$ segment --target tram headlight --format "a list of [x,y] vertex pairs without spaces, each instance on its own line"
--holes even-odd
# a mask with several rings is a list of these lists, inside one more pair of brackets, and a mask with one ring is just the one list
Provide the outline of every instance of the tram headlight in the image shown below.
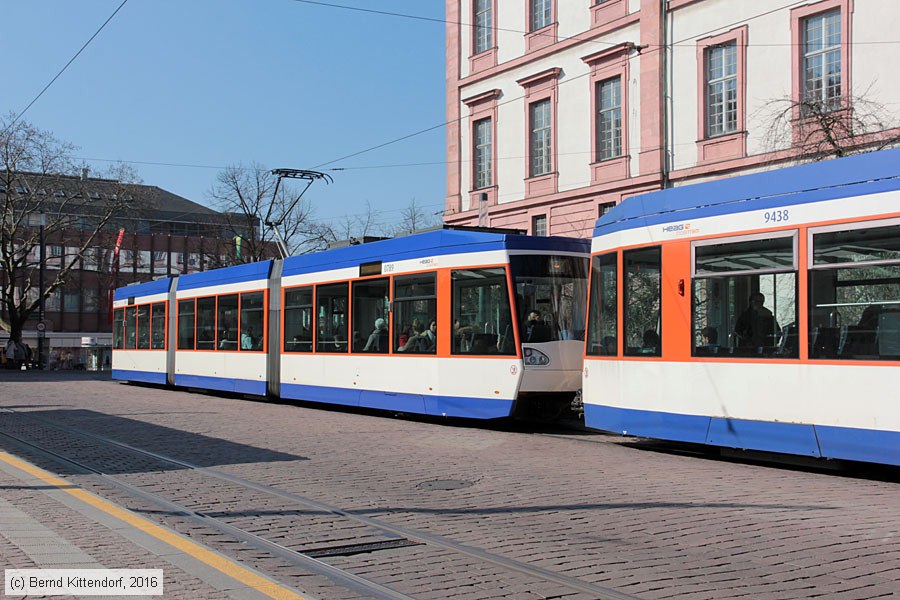
[[545,354],[535,349],[525,347],[527,348],[523,348],[524,361],[525,365],[532,366],[545,366],[550,364],[550,358]]

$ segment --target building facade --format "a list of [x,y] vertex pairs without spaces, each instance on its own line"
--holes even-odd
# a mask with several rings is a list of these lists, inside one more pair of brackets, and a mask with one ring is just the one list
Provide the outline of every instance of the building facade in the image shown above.
[[[22,341],[36,351],[39,335],[44,337],[44,362],[50,368],[75,368],[98,369],[109,363],[112,338],[111,291],[118,287],[161,277],[206,270],[240,262],[235,241],[235,235],[247,235],[246,231],[235,231],[234,219],[155,186],[127,184],[107,179],[58,175],[16,174],[5,179],[17,181],[10,190],[4,183],[2,191],[14,203],[19,197],[29,206],[26,227],[20,234],[33,240],[41,212],[51,213],[57,223],[62,215],[69,225],[45,236],[44,282],[47,287],[96,230],[96,221],[85,217],[83,210],[72,209],[78,202],[67,203],[67,199],[90,198],[98,202],[124,195],[128,205],[102,228],[61,285],[45,300],[41,334],[37,311],[25,324]],[[41,246],[36,245],[29,254],[28,267],[17,272],[12,293],[20,297],[29,280],[28,300],[36,298]],[[0,285],[6,285],[10,274],[0,267]],[[8,333],[0,330],[0,347],[6,347]],[[7,317],[6,306],[0,306],[0,316]]]
[[597,216],[626,197],[653,190],[782,166],[797,159],[822,158],[858,147],[880,145],[900,137],[897,104],[900,99],[900,81],[886,70],[899,57],[900,4],[893,0],[811,0],[804,2],[725,0],[447,0],[447,151],[448,173],[445,221],[452,224],[481,224],[522,229],[537,235],[589,236]]

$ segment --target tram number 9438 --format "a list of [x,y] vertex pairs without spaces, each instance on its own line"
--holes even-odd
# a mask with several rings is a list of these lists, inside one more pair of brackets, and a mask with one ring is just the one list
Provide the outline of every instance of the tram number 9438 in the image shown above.
[[764,218],[766,224],[771,223],[786,222],[790,220],[789,210],[785,209],[779,210],[768,211],[764,213]]

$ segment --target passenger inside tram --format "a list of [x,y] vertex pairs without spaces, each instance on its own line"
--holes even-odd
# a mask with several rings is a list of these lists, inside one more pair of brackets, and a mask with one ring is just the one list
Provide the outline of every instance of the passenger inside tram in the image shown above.
[[388,348],[388,327],[385,318],[376,318],[374,325],[374,329],[368,337],[367,341],[363,349],[364,352],[387,352]]
[[715,327],[709,326],[705,326],[700,330],[701,343],[696,350],[697,356],[717,354],[719,350],[718,337],[718,331]]
[[417,353],[435,353],[436,349],[436,341],[437,325],[436,320],[432,319],[428,320],[429,326],[425,327],[422,320],[417,318],[413,320],[413,325],[405,343],[397,348],[398,352]]
[[550,326],[545,323],[541,314],[536,310],[532,310],[529,314],[523,329],[524,331],[524,341],[535,343],[539,343],[551,341],[552,335]]
[[642,354],[652,354],[659,355],[660,347],[661,342],[659,334],[653,330],[649,329],[644,332],[642,338],[642,346],[640,352]]
[[749,305],[737,319],[735,331],[738,337],[738,346],[758,349],[773,345],[779,329],[772,312],[765,305],[765,295],[759,292],[755,292],[749,296]]

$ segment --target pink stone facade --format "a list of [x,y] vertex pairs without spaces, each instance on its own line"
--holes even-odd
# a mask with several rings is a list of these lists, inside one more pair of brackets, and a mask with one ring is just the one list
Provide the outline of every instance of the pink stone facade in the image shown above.
[[[639,193],[779,166],[798,157],[792,147],[766,147],[763,134],[766,124],[755,117],[771,98],[800,98],[804,83],[804,20],[829,11],[840,12],[840,73],[842,94],[875,89],[878,103],[900,103],[900,86],[887,76],[884,52],[896,52],[895,46],[857,43],[894,39],[888,23],[900,17],[900,3],[890,0],[814,0],[785,7],[775,0],[736,3],[732,0],[552,0],[552,24],[530,32],[532,0],[491,0],[492,46],[487,50],[473,55],[475,0],[447,0],[447,194],[444,221],[451,224],[477,225],[479,196],[488,193],[488,224],[531,231],[535,217],[545,216],[549,235],[589,236],[602,208]],[[709,135],[707,125],[710,108],[707,61],[708,50],[732,44],[735,58],[729,62],[729,127],[726,133]],[[530,178],[529,105],[546,98],[552,102],[552,172]],[[488,188],[474,189],[473,123],[487,117],[492,121],[492,182]],[[617,78],[622,87],[613,113],[599,103],[599,83]],[[601,110],[607,138],[612,117],[621,152],[600,158]]]

